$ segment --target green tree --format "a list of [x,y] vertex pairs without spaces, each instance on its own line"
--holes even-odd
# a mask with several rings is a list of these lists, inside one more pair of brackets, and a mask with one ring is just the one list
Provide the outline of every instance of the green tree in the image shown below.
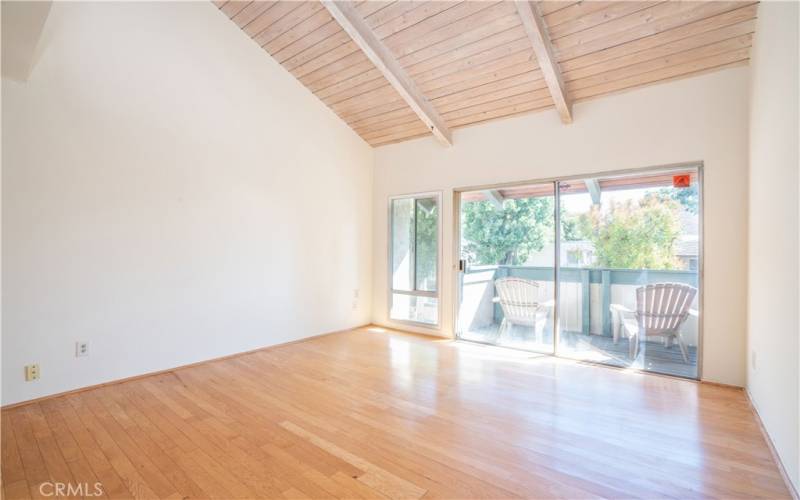
[[[400,288],[408,286],[423,290],[432,291],[436,290],[438,251],[438,206],[436,198],[405,198],[393,200],[391,207],[392,213],[392,260],[393,286]],[[406,273],[415,273],[415,275],[402,276]],[[413,263],[408,259],[414,259]]]
[[582,215],[580,222],[581,231],[593,243],[597,259],[596,263],[599,267],[633,269],[674,269],[680,266],[674,254],[674,243],[680,233],[679,216],[680,204],[673,199],[656,194],[650,194],[637,201],[630,200],[623,203],[614,203],[604,211],[595,205],[590,213]]
[[581,231],[580,218],[576,216],[568,216],[562,207],[561,214],[561,218],[562,224],[561,235],[564,241],[579,241],[585,239]]
[[552,198],[540,197],[504,200],[503,209],[499,210],[489,201],[466,202],[463,206],[463,248],[466,255],[474,265],[491,265],[495,264],[516,265],[523,264],[531,254],[542,250],[545,244],[553,240],[553,216],[554,204]]
[[666,198],[669,198],[681,204],[686,211],[694,215],[698,214],[699,195],[696,182],[689,187],[685,188],[663,188],[659,190],[659,195]]
[[419,288],[430,291],[436,290],[436,264],[438,260],[438,234],[437,229],[438,207],[434,198],[417,200],[415,204],[416,258],[416,281]]

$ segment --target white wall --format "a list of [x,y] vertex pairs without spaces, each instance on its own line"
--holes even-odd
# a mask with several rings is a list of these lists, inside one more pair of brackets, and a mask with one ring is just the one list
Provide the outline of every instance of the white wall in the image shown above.
[[445,149],[430,137],[377,148],[374,184],[374,273],[373,322],[394,326],[387,321],[387,196],[397,194],[439,190],[444,191],[444,254],[442,287],[443,313],[442,335],[451,335],[453,318],[452,188],[689,162],[701,160],[705,162],[705,296],[703,379],[740,386],[745,383],[745,352],[747,253],[747,102],[748,68],[740,67],[650,87],[575,105],[573,125],[562,125],[554,110],[457,130],[454,135],[455,146]]
[[797,2],[762,2],[759,7],[756,35],[752,56],[752,79],[750,101],[750,181],[749,288],[748,349],[750,356],[748,367],[747,388],[767,430],[795,487],[800,487],[800,370],[800,333],[798,309],[800,305],[800,276],[798,234],[800,227],[798,202],[800,174],[798,111],[800,86],[798,79],[798,17],[800,10]]
[[[364,324],[371,318],[371,196],[373,151],[209,2],[171,3],[57,3],[53,5],[43,36],[46,47],[26,84],[2,80],[3,170],[3,275],[2,400],[4,404]],[[23,364],[40,363],[41,380],[24,383]],[[75,358],[74,341],[89,340],[90,356]],[[351,305],[355,288],[362,292],[357,310]]]
[[2,76],[19,81],[26,81],[35,63],[39,45],[39,40],[53,0],[42,0],[34,2],[1,2],[0,7],[2,14],[2,45],[3,49],[2,66]]

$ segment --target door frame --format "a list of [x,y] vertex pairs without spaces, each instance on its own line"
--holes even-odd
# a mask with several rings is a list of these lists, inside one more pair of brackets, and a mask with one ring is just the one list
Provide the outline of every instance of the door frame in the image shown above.
[[[554,216],[555,230],[554,253],[554,298],[555,304],[553,312],[554,346],[551,352],[525,351],[537,354],[563,358],[558,352],[560,331],[559,324],[559,295],[558,291],[560,243],[560,201],[559,184],[562,182],[595,177],[618,177],[646,173],[666,173],[693,169],[697,171],[698,193],[698,292],[697,369],[695,378],[681,377],[632,367],[624,369],[640,372],[691,380],[702,380],[705,312],[704,307],[704,248],[705,244],[704,225],[705,214],[704,199],[704,161],[693,161],[664,165],[595,172],[519,181],[458,187],[453,189],[452,212],[452,240],[451,249],[453,277],[451,281],[452,291],[451,322],[454,340],[506,348],[492,344],[473,341],[460,338],[459,319],[462,289],[461,285],[462,273],[459,269],[459,262],[461,258],[461,196],[466,192],[507,188],[527,185],[552,183],[554,187]],[[598,362],[586,360],[584,362],[612,368],[622,368]]]

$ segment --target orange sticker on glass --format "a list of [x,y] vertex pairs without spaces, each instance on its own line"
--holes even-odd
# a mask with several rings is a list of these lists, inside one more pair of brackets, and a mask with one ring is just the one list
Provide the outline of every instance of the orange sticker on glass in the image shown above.
[[690,187],[691,183],[691,176],[688,174],[682,174],[678,175],[673,175],[673,187],[678,188],[686,188]]

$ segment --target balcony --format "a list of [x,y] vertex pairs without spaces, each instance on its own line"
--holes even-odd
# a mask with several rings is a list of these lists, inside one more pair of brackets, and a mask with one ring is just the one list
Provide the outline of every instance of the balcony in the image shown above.
[[[632,310],[636,308],[636,289],[645,285],[659,283],[683,283],[698,288],[698,275],[696,271],[614,269],[563,267],[559,270],[561,279],[559,316],[560,332],[559,355],[622,367],[631,367],[671,375],[690,378],[697,378],[697,348],[699,341],[699,318],[695,312],[681,326],[680,332],[688,350],[688,362],[685,362],[678,346],[651,339],[641,342],[638,354],[631,358],[629,341],[622,332],[620,315],[612,305],[620,305]],[[504,277],[519,277],[539,283],[540,301],[545,302],[553,299],[554,271],[552,267],[495,265],[471,267],[464,273],[459,321],[459,330],[463,339],[543,352],[553,352],[553,310],[549,310],[547,324],[538,337],[533,328],[515,325],[500,333],[504,313],[496,299],[495,280]],[[699,298],[695,297],[692,309],[697,312]]]

